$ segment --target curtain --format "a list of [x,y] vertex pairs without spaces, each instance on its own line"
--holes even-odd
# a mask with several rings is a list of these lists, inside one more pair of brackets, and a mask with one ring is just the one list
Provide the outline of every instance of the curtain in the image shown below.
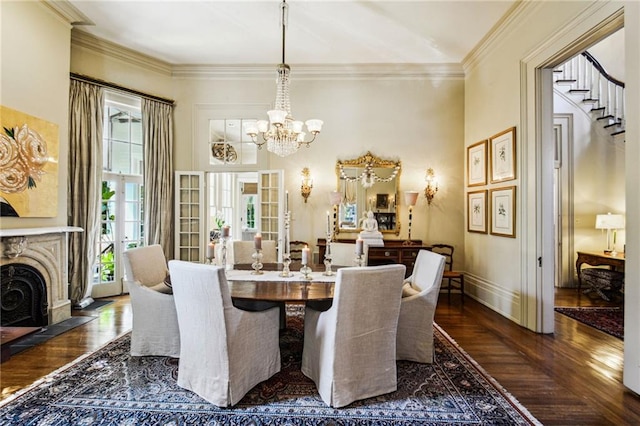
[[85,232],[70,233],[69,250],[69,280],[71,284],[71,299],[74,306],[83,307],[91,302],[91,292],[93,280],[93,269],[96,257],[97,239],[99,235],[101,198],[103,118],[104,90],[100,86],[71,79],[69,110],[69,154],[68,203],[68,225],[82,228]]
[[144,166],[144,216],[146,244],[160,244],[169,260],[173,258],[173,160],[172,156],[173,148],[173,106],[165,103],[143,98],[142,104]]

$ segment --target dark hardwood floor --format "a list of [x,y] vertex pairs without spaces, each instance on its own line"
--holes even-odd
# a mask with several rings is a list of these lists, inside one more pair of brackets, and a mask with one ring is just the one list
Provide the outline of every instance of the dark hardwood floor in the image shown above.
[[[555,314],[556,333],[549,335],[539,335],[519,326],[469,298],[461,305],[459,294],[452,294],[451,301],[443,294],[440,299],[436,314],[436,322],[471,356],[510,393],[515,397],[539,420],[546,425],[640,425],[640,397],[622,386],[622,341],[560,314]],[[91,312],[73,311],[73,315],[98,315],[97,319],[14,356],[0,365],[1,375],[2,399],[80,356],[95,350],[131,327],[131,312],[128,296],[108,298],[117,301],[100,310]],[[604,302],[578,295],[574,289],[557,291],[556,302],[558,306],[608,305]]]

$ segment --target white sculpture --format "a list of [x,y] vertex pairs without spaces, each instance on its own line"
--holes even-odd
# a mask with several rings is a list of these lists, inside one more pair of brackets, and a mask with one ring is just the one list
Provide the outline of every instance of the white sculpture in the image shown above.
[[367,213],[367,218],[363,220],[362,226],[362,230],[358,237],[363,239],[365,244],[372,246],[384,246],[383,237],[382,233],[378,229],[378,223],[374,216],[373,212],[370,209]]

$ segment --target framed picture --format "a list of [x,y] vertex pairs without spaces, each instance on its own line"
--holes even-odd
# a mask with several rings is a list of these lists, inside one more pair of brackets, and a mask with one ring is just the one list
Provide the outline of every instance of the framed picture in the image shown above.
[[490,189],[491,215],[491,225],[490,234],[495,235],[515,238],[515,198],[516,186]]
[[487,181],[487,168],[486,164],[487,156],[487,139],[472,145],[467,148],[467,184],[469,187],[473,186],[486,185]]
[[384,209],[388,208],[389,204],[389,195],[387,194],[376,194],[376,208],[379,209]]
[[490,138],[490,147],[491,183],[501,182],[516,179],[515,153],[516,145],[515,126],[502,132],[495,135]]
[[480,190],[467,193],[468,219],[468,232],[487,233],[487,190]]

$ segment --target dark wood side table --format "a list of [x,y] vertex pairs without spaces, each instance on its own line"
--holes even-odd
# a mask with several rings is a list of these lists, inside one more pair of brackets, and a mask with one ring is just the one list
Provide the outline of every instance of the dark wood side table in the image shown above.
[[581,273],[581,268],[582,264],[587,264],[593,266],[610,266],[612,270],[619,271],[624,271],[625,263],[625,253],[618,253],[614,256],[603,252],[599,253],[593,252],[585,252],[577,251],[576,270],[578,277],[578,292],[580,292],[582,284]]
[[[430,250],[431,246],[423,246],[421,240],[412,240],[412,245],[407,245],[404,240],[384,240],[384,247],[377,247],[369,246],[368,253],[367,265],[372,266],[391,264],[405,264],[407,277],[412,274],[416,258],[418,253],[421,249]],[[317,243],[319,254],[319,262],[323,261],[326,248],[326,239],[318,239]],[[355,243],[355,239],[338,239],[337,242]]]

